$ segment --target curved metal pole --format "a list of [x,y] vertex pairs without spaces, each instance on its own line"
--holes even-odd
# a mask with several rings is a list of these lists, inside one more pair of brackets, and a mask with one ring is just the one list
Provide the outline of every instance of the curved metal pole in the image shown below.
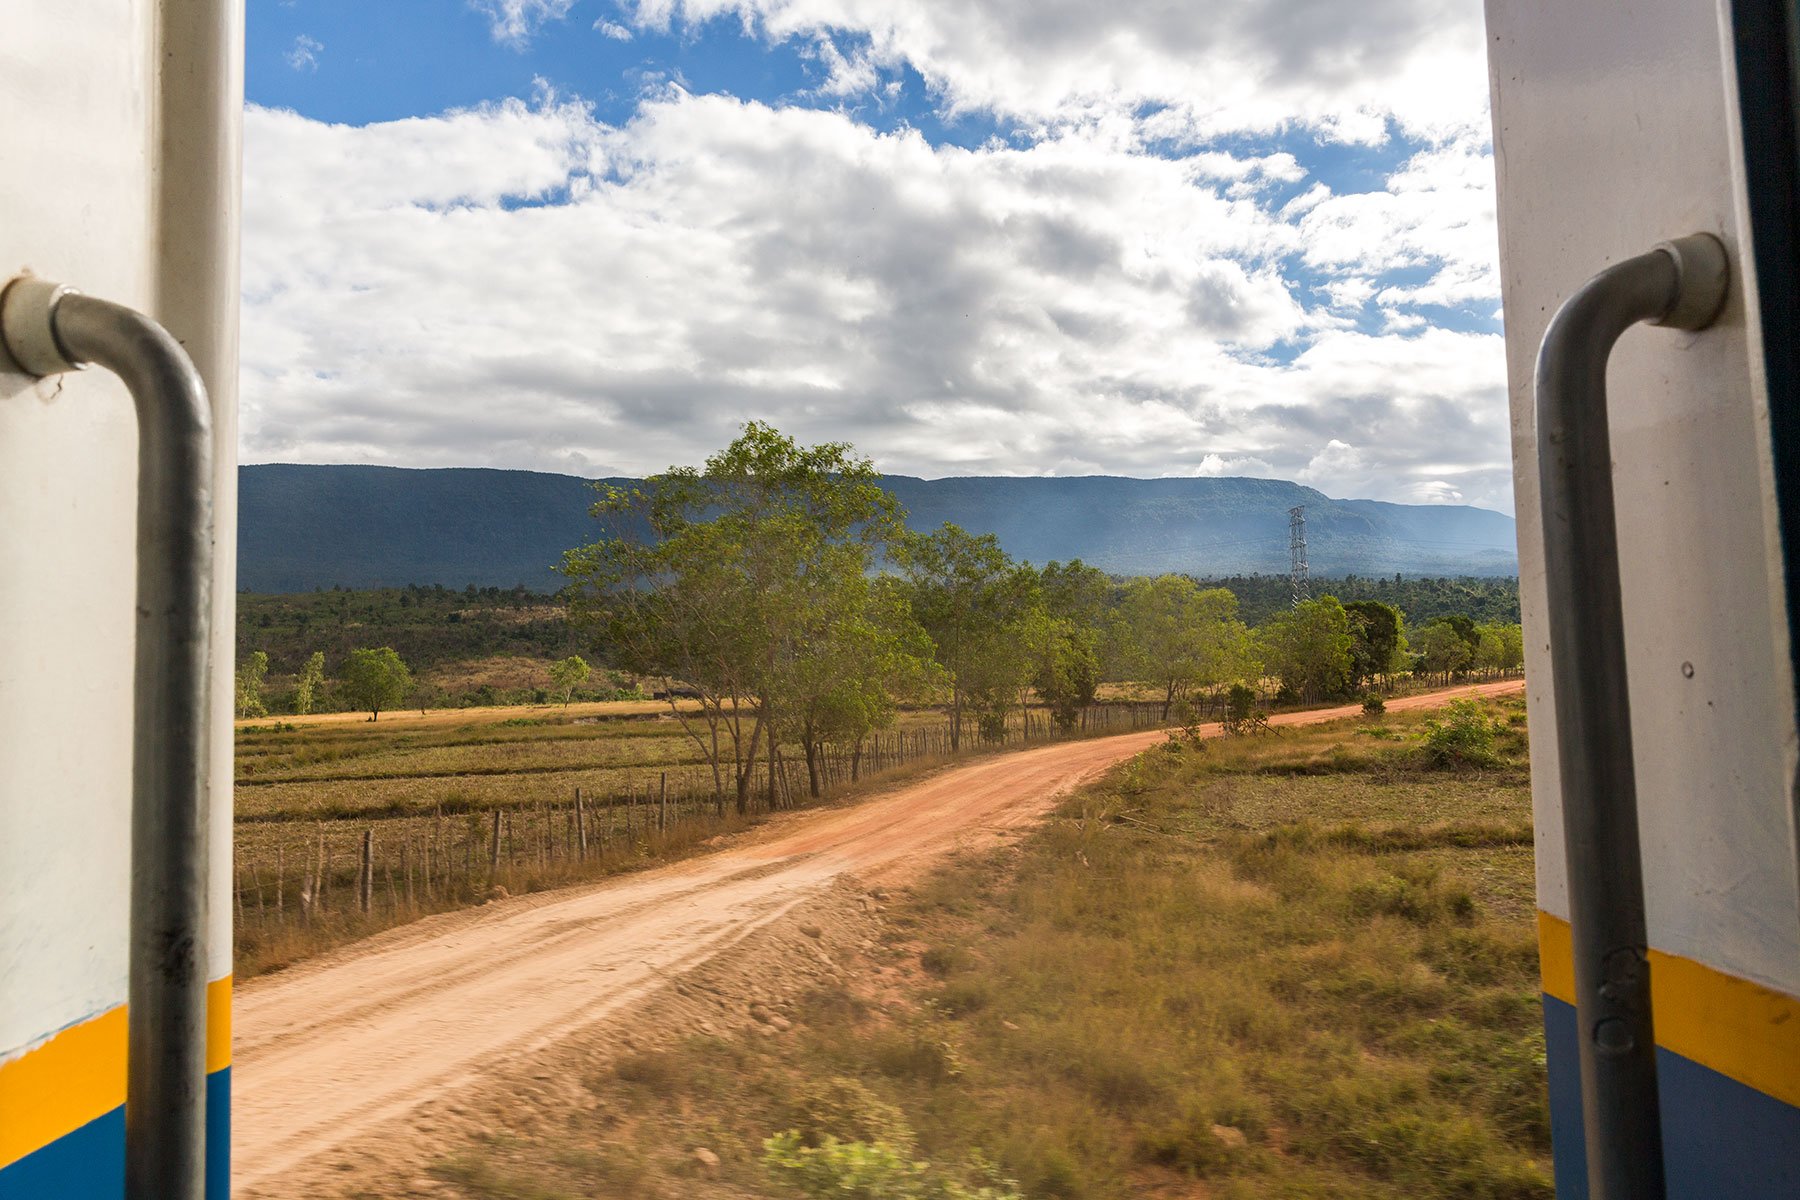
[[1700,233],[1606,268],[1564,302],[1544,333],[1536,369],[1537,435],[1557,737],[1577,999],[1584,1129],[1590,1200],[1660,1200],[1665,1190],[1639,834],[1607,408],[1606,373],[1611,350],[1621,334],[1640,321],[1698,330],[1711,323],[1726,296],[1727,268],[1723,246]]
[[20,279],[0,297],[0,335],[21,366],[39,376],[94,363],[118,373],[135,399],[139,429],[136,631],[126,1134],[127,1200],[202,1200],[205,1190],[206,939],[208,843],[208,675],[213,528],[211,411],[202,381],[181,345],[155,321],[131,309],[37,280]]

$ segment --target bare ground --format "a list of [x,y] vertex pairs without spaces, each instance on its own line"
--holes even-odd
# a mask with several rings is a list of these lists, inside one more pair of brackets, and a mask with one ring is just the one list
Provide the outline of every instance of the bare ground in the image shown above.
[[[722,852],[602,884],[507,901],[421,921],[243,987],[235,1003],[233,1167],[239,1197],[442,1195],[449,1189],[423,1174],[427,1166],[474,1134],[534,1128],[593,1101],[582,1081],[612,1055],[686,1032],[776,1026],[782,1004],[821,975],[837,974],[874,930],[880,903],[869,891],[904,880],[938,856],[1024,831],[1067,791],[1165,737],[1147,732],[1032,749],[950,768],[859,805],[783,819]],[[1523,683],[1511,681],[1399,699],[1389,710],[1436,706],[1456,697],[1518,691]],[[1350,707],[1276,717],[1275,724],[1313,723],[1354,714]]]

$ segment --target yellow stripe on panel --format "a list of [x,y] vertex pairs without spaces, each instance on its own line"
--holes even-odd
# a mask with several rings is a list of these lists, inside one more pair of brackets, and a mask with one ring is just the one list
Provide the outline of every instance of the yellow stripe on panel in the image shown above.
[[1540,955],[1540,973],[1543,992],[1571,1005],[1576,1004],[1573,971],[1572,931],[1568,922],[1539,909],[1538,916],[1538,935]]
[[232,1057],[231,1034],[232,975],[208,983],[207,994],[207,1029],[206,1072],[210,1075],[231,1066]]
[[125,1101],[126,1075],[127,1014],[122,1006],[66,1030],[16,1060],[0,1065],[0,1169],[117,1108]]
[[[65,1030],[18,1059],[0,1065],[0,1169],[7,1166],[117,1108],[126,1101],[127,1007],[122,1006]],[[231,1066],[231,976],[208,983],[206,1072],[210,1075]]]
[[[1649,955],[1656,1038],[1661,1047],[1793,1106],[1800,1107],[1800,1000],[1690,959],[1651,949]],[[1539,911],[1540,971],[1544,993],[1570,1004],[1575,1004],[1571,932],[1566,920]]]

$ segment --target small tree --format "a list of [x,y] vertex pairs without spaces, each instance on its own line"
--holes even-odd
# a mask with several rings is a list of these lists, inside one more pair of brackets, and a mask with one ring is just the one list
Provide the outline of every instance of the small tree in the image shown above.
[[1071,619],[1055,617],[1039,609],[1023,625],[1024,641],[1033,658],[1031,685],[1047,708],[1058,730],[1065,734],[1073,732],[1079,722],[1081,710],[1094,703],[1100,679],[1100,667],[1096,647],[1099,639],[1095,630],[1079,626]]
[[974,712],[983,740],[998,741],[1004,737],[1007,710],[1030,681],[1033,665],[1021,634],[1021,624],[1040,603],[1037,571],[1012,561],[993,534],[973,535],[947,522],[939,530],[927,535],[911,534],[897,539],[890,554],[904,574],[906,598],[913,614],[930,639],[951,690],[951,749],[960,749],[963,713]]
[[390,646],[377,649],[358,649],[351,652],[342,671],[342,690],[347,700],[357,709],[366,709],[371,712],[371,721],[377,720],[380,711],[398,706],[407,696],[413,685],[411,673],[401,658]]
[[243,718],[261,717],[268,715],[263,692],[269,664],[268,654],[260,650],[254,652],[237,667],[235,683],[235,704],[238,717]]
[[1352,667],[1352,639],[1348,614],[1336,598],[1329,595],[1301,602],[1292,609],[1273,616],[1261,629],[1268,667],[1281,678],[1284,687],[1308,702],[1344,695],[1349,689]]
[[303,716],[311,712],[324,686],[324,667],[325,657],[323,651],[315,651],[309,658],[298,677],[294,698],[294,712]]
[[1438,619],[1426,625],[1417,640],[1418,668],[1429,675],[1442,676],[1447,680],[1463,673],[1472,665],[1474,658],[1469,642],[1450,619]]
[[584,659],[577,655],[572,655],[551,665],[549,672],[553,687],[562,693],[562,702],[565,707],[571,702],[573,690],[590,678],[591,669]]
[[1390,674],[1405,662],[1406,639],[1402,615],[1395,607],[1373,600],[1344,603],[1352,639],[1350,676],[1352,685],[1359,686]]

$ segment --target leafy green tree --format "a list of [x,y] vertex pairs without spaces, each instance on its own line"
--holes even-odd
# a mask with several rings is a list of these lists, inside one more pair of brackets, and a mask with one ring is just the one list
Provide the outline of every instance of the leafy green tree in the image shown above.
[[1261,628],[1261,640],[1268,668],[1281,678],[1283,685],[1305,700],[1316,701],[1348,694],[1351,682],[1353,640],[1348,613],[1335,597],[1327,596],[1303,601],[1286,612],[1275,615]]
[[974,536],[948,522],[929,535],[909,534],[896,542],[891,556],[904,573],[906,595],[915,617],[930,638],[951,690],[951,748],[959,748],[964,711],[974,712],[984,739],[995,740],[1004,733],[1006,710],[1030,680],[1032,660],[1019,635],[1021,622],[1040,600],[1037,574],[1006,556],[993,534]]
[[235,678],[235,704],[238,718],[262,717],[268,715],[263,693],[270,660],[266,652],[258,650],[252,653],[238,665]]
[[852,779],[858,778],[864,740],[894,722],[897,701],[927,694],[938,680],[929,640],[914,619],[895,579],[872,579],[858,572],[838,575],[808,609],[811,627],[802,631],[781,679],[783,735],[800,744],[807,766],[810,795],[822,794],[821,755],[827,742],[844,742],[852,746]]
[[1468,649],[1469,660],[1472,665],[1480,647],[1480,633],[1476,622],[1468,616],[1460,613],[1454,613],[1436,619],[1450,626],[1464,641]]
[[1237,617],[1237,598],[1225,588],[1203,589],[1185,576],[1165,575],[1151,579],[1134,579],[1126,588],[1121,615],[1129,648],[1125,666],[1133,678],[1153,683],[1164,693],[1163,717],[1166,721],[1176,701],[1195,691],[1250,677],[1258,672],[1254,643],[1247,628]]
[[1452,678],[1465,672],[1474,664],[1474,646],[1450,619],[1438,619],[1429,623],[1420,631],[1417,641],[1418,669],[1430,675]]
[[819,614],[843,603],[841,593],[870,572],[878,554],[902,529],[900,511],[870,461],[842,442],[803,447],[768,424],[751,421],[731,444],[700,467],[676,467],[626,489],[603,484],[593,512],[614,532],[566,554],[561,570],[572,582],[571,617],[579,627],[599,633],[617,665],[640,674],[678,679],[699,697],[697,715],[671,700],[672,709],[709,763],[721,804],[729,781],[740,811],[748,811],[752,779],[761,753],[774,760],[776,727],[793,727],[798,688],[814,687],[820,677],[797,664],[829,654],[833,627]]
[[304,716],[312,711],[319,698],[324,686],[325,675],[324,670],[325,656],[323,651],[315,651],[310,656],[298,676],[294,698],[294,712]]
[[573,691],[590,677],[591,669],[588,663],[578,655],[572,655],[550,665],[549,673],[552,685],[562,696],[562,703],[565,707],[570,703]]
[[406,699],[413,686],[411,671],[392,647],[355,649],[351,652],[341,672],[340,683],[342,693],[355,709],[365,709],[371,712],[371,721],[378,720],[379,711],[395,709]]
[[1120,615],[1121,586],[1105,573],[1077,559],[1065,564],[1053,561],[1045,566],[1039,576],[1043,606],[1051,616],[1068,620],[1078,629],[1091,632],[1091,648],[1100,680],[1122,678],[1129,655],[1129,632]]
[[1021,628],[1022,640],[1032,659],[1030,685],[1049,711],[1058,729],[1065,734],[1077,728],[1082,710],[1095,702],[1102,672],[1096,650],[1099,640],[1097,630],[1068,617],[1055,616],[1045,607],[1037,607],[1028,614]]
[[1474,666],[1479,670],[1501,672],[1515,670],[1522,666],[1524,657],[1522,627],[1515,623],[1492,622],[1476,626],[1477,644],[1474,656]]
[[1379,601],[1362,600],[1345,603],[1343,607],[1349,618],[1352,639],[1350,676],[1353,686],[1403,670],[1407,661],[1403,618],[1398,609]]

